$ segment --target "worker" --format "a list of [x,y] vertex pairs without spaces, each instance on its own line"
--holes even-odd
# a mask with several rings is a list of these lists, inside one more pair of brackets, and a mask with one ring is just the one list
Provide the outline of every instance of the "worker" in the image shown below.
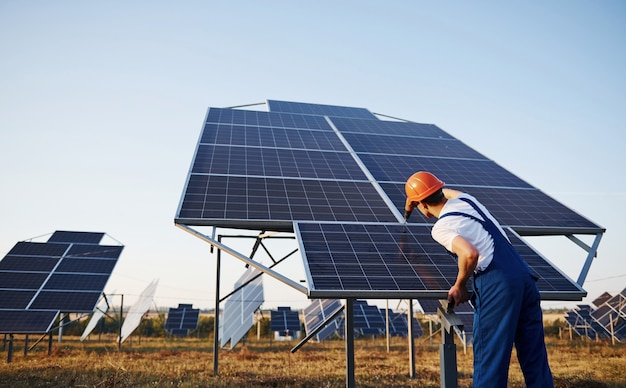
[[406,195],[405,220],[416,207],[427,218],[438,218],[431,231],[432,238],[458,258],[458,272],[455,284],[448,290],[448,299],[455,307],[471,299],[467,287],[468,280],[473,276],[471,301],[474,307],[473,348],[474,358],[473,387],[506,387],[512,350],[514,344],[527,387],[553,387],[553,378],[549,367],[545,343],[540,296],[535,279],[527,265],[510,242],[503,229],[484,206],[471,195],[455,190],[444,188],[444,182],[429,172],[420,171],[412,175],[407,181],[405,187]]

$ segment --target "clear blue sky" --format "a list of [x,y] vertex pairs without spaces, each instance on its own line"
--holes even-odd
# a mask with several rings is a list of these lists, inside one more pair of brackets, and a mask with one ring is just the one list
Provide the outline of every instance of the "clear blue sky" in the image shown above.
[[[106,290],[124,292],[128,304],[154,279],[160,279],[155,304],[162,307],[192,302],[197,307],[214,307],[215,263],[207,244],[175,227],[173,221],[207,106],[223,107],[260,102],[270,99],[364,107],[374,112],[437,125],[607,230],[585,285],[590,301],[605,291],[615,294],[626,287],[626,259],[624,252],[626,205],[626,127],[626,4],[622,1],[433,2],[429,1],[325,1],[305,2],[283,1],[107,1],[0,1],[0,258],[18,241],[62,230],[105,232],[126,246]],[[537,246],[559,267],[576,280],[586,253],[563,237],[537,240]],[[269,279],[265,281],[266,307],[285,305],[301,307],[307,304],[305,297]],[[245,270],[239,260],[224,258],[223,293]],[[299,280],[303,275],[300,258],[293,258],[276,269]],[[245,254],[250,248],[242,244],[236,247]]]

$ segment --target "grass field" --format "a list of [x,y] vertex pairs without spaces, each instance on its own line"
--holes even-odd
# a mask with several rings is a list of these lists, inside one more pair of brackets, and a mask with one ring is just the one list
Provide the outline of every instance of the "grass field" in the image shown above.
[[[54,342],[52,354],[48,355],[47,344],[41,344],[24,356],[22,340],[17,336],[12,362],[6,363],[7,350],[2,353],[4,359],[0,364],[0,387],[346,387],[344,342],[340,340],[326,341],[320,344],[308,343],[293,355],[289,350],[297,344],[264,340],[249,340],[232,350],[220,350],[218,357],[218,376],[213,376],[214,360],[211,340],[203,339],[170,340],[160,339],[145,339],[123,344],[122,351],[118,352],[116,342],[101,342],[81,343],[75,338],[65,338],[62,343]],[[408,346],[405,339],[394,338],[388,352],[385,339],[359,339],[355,341],[355,374],[357,387],[440,387],[439,351],[437,339],[432,343],[422,339],[416,340],[416,378],[409,378]],[[626,387],[626,345],[584,340],[577,338],[572,341],[549,338],[547,344],[556,387]],[[466,355],[458,345],[457,360],[460,387],[471,387],[472,359],[470,348]],[[521,373],[513,354],[509,378],[511,387],[524,387]]]

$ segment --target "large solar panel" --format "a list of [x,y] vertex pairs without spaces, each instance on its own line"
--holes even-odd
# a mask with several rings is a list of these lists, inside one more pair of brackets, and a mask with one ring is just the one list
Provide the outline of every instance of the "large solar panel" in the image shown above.
[[[444,298],[457,272],[455,262],[431,239],[429,229],[433,221],[416,212],[406,226],[401,223],[405,202],[404,183],[416,170],[433,171],[450,187],[470,193],[486,205],[503,226],[511,229],[512,239],[541,280],[539,286],[544,300],[580,300],[586,293],[521,240],[518,235],[550,235],[601,234],[604,229],[555,200],[433,124],[379,120],[368,109],[268,100],[269,112],[216,108],[209,108],[201,132],[175,219],[176,224],[296,232],[309,276],[309,296],[317,298],[388,298]],[[332,228],[346,229],[337,234]],[[410,240],[407,246],[399,238]]]
[[[289,231],[293,229],[293,221],[367,222],[397,222],[405,201],[403,186],[407,177],[418,170],[432,171],[451,187],[467,191],[483,202],[503,225],[511,227],[523,235],[589,233],[603,233],[603,229],[522,180],[433,124],[379,120],[366,109],[269,100],[268,105],[271,112],[216,108],[209,108],[176,217],[176,222],[187,225],[204,225],[254,229]],[[416,213],[411,222],[429,224],[433,222]]]
[[[448,290],[456,281],[457,267],[455,259],[430,238],[430,228],[424,225],[376,224],[308,223],[296,223],[296,234],[301,247],[309,288],[309,296],[317,298],[343,298],[347,297],[404,299],[425,298],[437,299],[446,298]],[[586,293],[577,284],[555,268],[511,231],[508,236],[538,278],[538,286],[544,300],[580,300]]]
[[[19,316],[24,318],[25,330],[32,331],[33,323],[29,316],[45,316],[44,322],[51,315],[40,311],[87,313],[93,311],[111,274],[123,249],[122,245],[98,245],[105,233],[97,233],[57,231],[45,242],[22,241],[17,243],[0,262],[0,310],[5,317],[4,322],[18,322]],[[28,311],[39,311],[39,313],[28,313]],[[14,311],[27,311],[18,314]]]

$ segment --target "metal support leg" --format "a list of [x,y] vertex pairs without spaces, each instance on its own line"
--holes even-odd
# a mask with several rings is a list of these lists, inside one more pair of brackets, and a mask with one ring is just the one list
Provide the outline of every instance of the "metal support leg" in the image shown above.
[[456,388],[458,384],[456,350],[456,346],[454,343],[454,333],[451,331],[442,330],[443,342],[440,346],[440,368],[441,388]]
[[[220,300],[220,274],[221,254],[221,250],[218,249],[216,256],[216,273],[215,306],[214,333],[214,352],[213,375],[218,377],[219,343],[219,320],[220,306],[219,308]],[[220,240],[221,243],[221,237]]]
[[440,344],[440,376],[442,388],[458,388],[458,383],[457,363],[456,354],[456,346],[454,343],[454,328],[463,329],[463,324],[459,317],[454,313],[453,306],[446,300],[440,300],[442,306],[438,308],[438,314],[442,324],[441,333],[442,331],[442,344]]
[[409,375],[411,379],[415,378],[416,376],[415,355],[414,344],[413,327],[412,323],[413,315],[413,300],[409,299],[408,302],[408,314],[407,318],[408,322],[408,330],[409,352],[409,361],[410,373]]
[[344,312],[346,351],[346,384],[347,388],[355,388],[354,358],[354,313],[353,311],[354,299],[346,299],[346,303]]
[[13,334],[9,334],[9,341],[7,357],[7,363],[11,363],[12,362],[13,348],[13,344],[14,338]]

